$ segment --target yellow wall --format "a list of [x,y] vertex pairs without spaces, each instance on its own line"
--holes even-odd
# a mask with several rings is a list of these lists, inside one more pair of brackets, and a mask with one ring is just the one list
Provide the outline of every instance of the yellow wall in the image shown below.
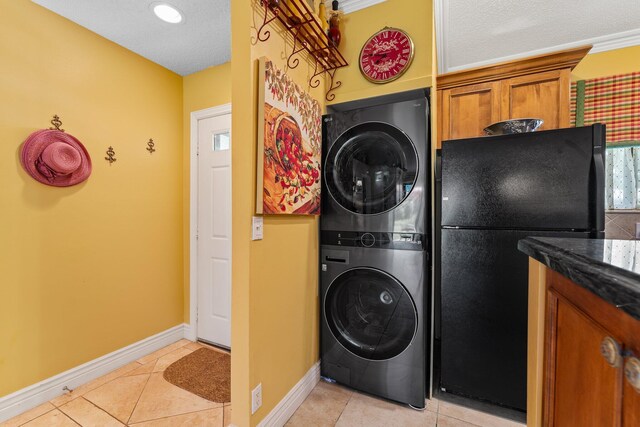
[[[250,271],[251,301],[251,313],[250,328],[252,353],[250,379],[252,387],[262,382],[263,406],[252,416],[251,425],[255,425],[271,411],[289,391],[307,372],[319,357],[318,268],[318,216],[282,216],[266,215],[264,221],[264,240],[252,242]],[[275,66],[284,70],[286,63],[281,57],[283,52],[292,50],[281,37],[272,37],[269,41],[252,46],[251,57],[253,64],[262,56],[266,56],[274,61]],[[308,77],[314,68],[302,60],[298,68],[286,71],[301,87],[307,89],[312,96],[319,101],[324,113],[324,83],[315,89],[308,88]],[[259,77],[256,66],[251,81],[256,83]],[[253,100],[257,98],[257,84],[254,84]],[[258,118],[254,115],[251,123],[257,123]]]
[[[260,18],[249,2],[232,2],[232,61],[233,147],[232,151],[233,187],[233,265],[232,380],[233,423],[240,426],[253,426],[262,420],[304,375],[318,359],[318,238],[317,233],[318,221],[316,217],[292,216],[285,217],[265,216],[264,239],[260,241],[250,241],[251,218],[255,211],[257,115],[257,59],[265,54],[280,68],[284,68],[283,51],[291,49],[273,28],[269,42],[251,45],[251,37],[256,35],[251,25]],[[307,76],[311,69],[304,61],[297,69],[287,71],[302,87],[307,88]],[[263,403],[257,413],[251,416],[251,391],[258,383],[262,383]],[[324,94],[322,86],[310,93],[323,104]]]
[[[342,38],[340,49],[350,66],[337,70],[336,79],[342,81],[342,86],[334,92],[337,97],[330,103],[338,103],[347,101],[431,86],[432,74],[432,42],[433,14],[432,0],[388,0],[382,3],[345,15],[341,26]],[[415,56],[412,64],[405,74],[397,80],[386,84],[374,84],[365,79],[360,73],[358,61],[361,48],[368,38],[386,26],[400,28],[407,32],[415,43]]]
[[231,399],[233,407],[232,424],[242,427],[250,425],[251,402],[250,392],[251,388],[250,375],[251,364],[249,326],[251,300],[249,266],[251,258],[250,229],[254,203],[256,159],[255,151],[256,125],[251,122],[251,118],[255,117],[255,94],[253,88],[253,65],[251,61],[250,27],[252,23],[252,8],[250,2],[231,1],[232,39],[231,79],[232,83],[232,210],[233,214],[232,227],[233,242],[232,249],[232,306],[231,338],[233,349],[231,356]]
[[[250,45],[256,31],[250,27],[261,18],[248,2],[232,2],[232,70],[233,138],[232,163],[233,173],[233,260],[232,385],[233,423],[240,426],[257,425],[318,360],[318,251],[317,218],[298,216],[281,217],[265,216],[264,240],[252,242],[250,238],[251,217],[255,211],[257,114],[257,58],[265,54],[283,69],[282,53],[291,50],[277,31],[273,31],[269,42]],[[340,47],[354,65],[338,71],[338,77],[343,83],[335,102],[430,86],[432,69],[432,23],[431,2],[419,0],[388,0],[387,2],[347,16],[344,23],[345,44]],[[409,31],[416,44],[416,57],[410,70],[397,82],[381,86],[370,84],[361,77],[357,68],[357,58],[361,44],[373,33],[386,25],[394,25]],[[250,415],[251,390],[262,382],[263,406],[254,416]],[[306,87],[310,70],[307,64],[303,63],[296,69],[287,71],[301,86]],[[312,91],[317,100],[324,102],[324,91],[320,88]]]
[[[4,17],[0,32],[0,223],[0,397],[183,322],[182,258],[182,78],[29,1],[0,0]],[[83,142],[93,159],[93,173],[87,182],[70,188],[54,188],[37,183],[24,172],[18,162],[19,146],[33,130],[47,127],[53,114],[60,114],[65,129]],[[108,145],[115,147],[117,162],[111,165],[103,159]],[[157,151],[151,156],[145,149],[149,137],[155,140]]]
[[202,71],[183,77],[183,153],[183,216],[184,220],[182,228],[184,239],[183,243],[184,287],[184,323],[190,323],[190,273],[189,269],[190,239],[190,156],[190,114],[195,111],[226,104],[231,102],[231,63],[227,63],[208,68]]
[[[250,29],[254,14],[249,2],[243,5],[232,2],[232,11],[233,147],[232,152],[234,261],[233,268],[232,379],[233,423],[242,426],[255,425],[267,415],[318,359],[318,260],[317,217],[293,216],[282,217],[264,216],[264,240],[250,241],[251,218],[255,211],[257,114],[257,58],[268,56],[279,68],[284,69],[283,51],[292,49],[274,30],[269,42],[250,45],[250,38],[256,31]],[[310,68],[303,60],[297,69],[286,71],[301,87],[307,88]],[[254,415],[250,417],[250,392],[258,383],[262,383],[263,405]],[[323,104],[324,96],[321,85],[318,89],[312,90],[311,94]]]
[[183,78],[183,84],[184,92],[183,96],[184,102],[184,112],[185,136],[188,135],[190,123],[188,117],[191,112],[221,105],[231,102],[231,63],[229,62],[223,64],[205,69],[205,70],[188,75]]
[[[32,3],[1,0],[7,20],[0,30],[0,92],[4,101],[0,107],[0,131],[5,142],[0,167],[1,188],[0,233],[4,238],[0,253],[3,284],[0,299],[0,396],[18,389],[188,320],[188,265],[188,188],[189,112],[233,101],[233,234],[233,381],[234,421],[240,426],[258,424],[318,359],[317,217],[265,217],[265,240],[250,242],[250,222],[255,208],[257,57],[267,55],[283,68],[282,52],[291,48],[275,32],[270,42],[251,45],[253,11],[250,2],[233,2],[233,62],[182,78]],[[347,16],[343,24],[343,51],[352,65],[338,72],[343,87],[337,92],[337,102],[431,85],[431,3],[418,0],[390,0]],[[18,146],[31,131],[47,126],[52,113],[61,115],[66,129],[83,141],[93,158],[94,171],[88,182],[72,188],[50,188],[32,181],[18,165]],[[410,69],[399,81],[379,86],[365,81],[358,71],[357,58],[361,45],[371,34],[388,24],[407,30],[416,44],[416,56]],[[260,381],[263,385],[263,407],[250,418],[250,390]],[[311,69],[304,63],[290,74],[304,87]],[[114,145],[118,161],[112,166],[102,159],[107,146]],[[158,150],[152,156],[144,149],[147,139],[153,137]],[[311,92],[323,102],[323,87]]]
[[572,80],[574,81],[608,76],[640,71],[640,45],[587,55],[572,72]]

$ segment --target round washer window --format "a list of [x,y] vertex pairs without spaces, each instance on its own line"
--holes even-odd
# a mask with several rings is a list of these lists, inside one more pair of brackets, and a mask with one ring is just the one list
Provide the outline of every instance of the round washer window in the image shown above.
[[335,201],[349,211],[360,214],[377,214],[390,210],[397,206],[409,195],[416,181],[418,172],[418,161],[415,147],[407,135],[396,127],[381,122],[370,122],[354,126],[342,134],[330,148],[325,162],[325,178],[328,191]]
[[392,358],[403,352],[410,344],[417,328],[417,314],[414,303],[405,288],[395,279],[389,275],[378,270],[366,268],[358,268],[346,272],[337,277],[330,286],[327,292],[324,307],[326,320],[333,335],[345,348],[356,355],[369,360],[384,360]]

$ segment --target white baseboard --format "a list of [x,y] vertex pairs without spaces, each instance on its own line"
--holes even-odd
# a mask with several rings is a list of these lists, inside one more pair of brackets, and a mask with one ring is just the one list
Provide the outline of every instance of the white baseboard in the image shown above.
[[295,412],[320,380],[320,360],[314,364],[304,376],[287,394],[258,425],[258,427],[280,427],[284,425]]
[[198,340],[197,339],[196,328],[191,324],[184,324],[184,338],[194,342]]
[[77,387],[164,347],[178,341],[186,336],[185,331],[190,330],[189,325],[181,324],[155,335],[103,356],[37,383],[0,398],[0,423],[46,402],[62,394],[65,386],[72,389]]

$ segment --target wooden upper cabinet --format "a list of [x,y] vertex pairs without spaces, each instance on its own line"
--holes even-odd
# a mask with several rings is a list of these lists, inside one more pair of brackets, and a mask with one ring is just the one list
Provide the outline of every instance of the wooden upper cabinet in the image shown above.
[[541,129],[550,129],[568,127],[570,123],[570,72],[586,54],[592,46],[587,46],[508,62],[445,74],[437,77],[436,83],[438,106],[438,137],[437,146],[440,148],[442,140],[483,136],[483,129],[494,122],[517,118],[542,118],[545,122]]
[[485,83],[444,90],[442,92],[442,120],[442,140],[454,139],[478,136],[482,134],[487,122],[491,123],[500,120],[500,92],[501,88],[499,82]]
[[506,79],[501,82],[502,89],[501,106],[501,120],[507,120],[513,118],[543,118],[544,123],[539,130],[569,127],[570,123],[570,69],[559,70]]

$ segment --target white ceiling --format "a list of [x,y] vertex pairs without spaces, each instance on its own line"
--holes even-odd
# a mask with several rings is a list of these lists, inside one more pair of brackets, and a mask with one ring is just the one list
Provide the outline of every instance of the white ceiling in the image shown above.
[[[592,53],[632,45],[640,45],[640,0],[576,0],[570,1],[542,0],[434,0],[437,36],[439,73],[449,72],[593,43]],[[186,18],[178,25],[164,23],[155,17],[150,6],[159,0],[31,0],[181,75],[185,75],[229,61],[231,57],[230,0],[162,0],[172,4],[182,11]],[[343,0],[340,5],[348,12],[373,5],[385,0]]]
[[231,41],[230,0],[167,0],[162,2],[171,4],[183,12],[184,20],[179,24],[169,24],[157,19],[150,6],[159,1],[155,0],[31,0],[36,3],[126,48],[183,76],[229,61],[231,57]]
[[[550,0],[434,0],[437,20],[438,67],[440,73],[449,72],[593,43],[592,53],[632,45],[640,45],[640,0],[576,0],[570,1]],[[638,63],[640,70],[640,57]]]

